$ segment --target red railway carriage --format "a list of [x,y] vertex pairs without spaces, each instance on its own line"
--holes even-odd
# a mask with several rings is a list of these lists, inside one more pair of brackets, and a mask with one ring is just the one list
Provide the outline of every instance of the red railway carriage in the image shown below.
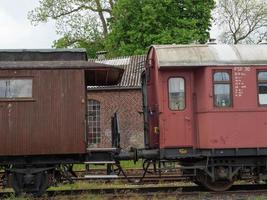
[[224,190],[231,186],[234,179],[243,175],[243,167],[246,172],[255,173],[255,168],[264,168],[258,171],[264,174],[267,150],[267,45],[172,45],[152,46],[148,53],[146,70],[143,76],[144,114],[145,122],[145,146],[150,149],[159,149],[160,159],[166,159],[179,160],[184,169],[184,173],[194,177],[194,181],[214,190]]

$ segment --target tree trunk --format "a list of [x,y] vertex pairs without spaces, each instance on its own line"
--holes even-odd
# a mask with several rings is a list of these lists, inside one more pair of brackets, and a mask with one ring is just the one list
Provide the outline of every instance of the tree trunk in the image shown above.
[[97,11],[101,21],[103,29],[103,33],[104,37],[106,37],[108,33],[107,23],[103,13],[103,10],[101,5],[100,0],[95,0],[95,2],[97,6]]

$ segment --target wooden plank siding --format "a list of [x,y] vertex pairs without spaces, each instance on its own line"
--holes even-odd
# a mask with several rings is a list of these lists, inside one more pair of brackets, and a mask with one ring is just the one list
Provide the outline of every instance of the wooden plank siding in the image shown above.
[[9,77],[13,78],[22,77],[33,77],[33,100],[28,100],[8,101],[0,100],[0,141],[6,141],[1,143],[0,148],[0,155],[32,155],[69,154],[84,153],[86,149],[85,132],[86,132],[85,115],[85,95],[84,70],[76,69],[43,69],[41,70],[36,69],[32,70],[0,70],[0,77]]

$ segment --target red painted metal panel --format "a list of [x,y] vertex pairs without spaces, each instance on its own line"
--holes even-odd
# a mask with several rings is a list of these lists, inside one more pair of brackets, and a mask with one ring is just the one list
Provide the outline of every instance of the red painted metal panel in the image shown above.
[[158,83],[158,69],[156,60],[157,60],[156,56],[154,51],[151,51],[149,57],[149,65],[147,71],[147,91],[148,111],[148,121],[149,141],[149,147],[154,148],[158,148],[160,140],[159,137],[160,136],[158,130],[157,132],[157,128],[159,128],[159,110]]
[[[161,137],[160,146],[161,148],[176,147],[184,147],[193,146],[193,141],[194,120],[193,116],[192,85],[193,84],[192,71],[188,70],[187,71],[179,70],[169,70],[167,71],[161,71],[162,81],[161,80],[162,96],[161,100],[162,106],[162,110],[160,116],[160,131]],[[175,77],[182,78],[185,82],[185,108],[180,110],[171,110],[169,103],[169,95],[168,82],[170,78],[177,78]]]
[[[259,65],[255,64],[243,66],[230,64],[232,65],[207,66],[203,65],[195,68],[179,67],[179,63],[174,67],[167,65],[163,68],[159,68],[155,51],[155,48],[151,48],[148,57],[150,73],[150,81],[148,84],[148,106],[152,112],[149,116],[150,138],[150,142],[151,146],[158,145],[153,128],[159,126],[160,148],[191,146],[204,149],[211,148],[248,148],[267,147],[267,142],[266,138],[267,130],[267,106],[258,106],[257,81],[257,71],[262,70],[267,70],[267,66]],[[231,74],[231,92],[232,107],[214,107],[213,80],[213,76],[214,70],[228,70]],[[172,76],[181,76],[186,78],[186,96],[187,108],[184,112],[178,111],[171,111],[168,107],[168,98],[167,79]],[[169,57],[164,58],[167,62]]]
[[[199,141],[198,148],[235,148],[266,147],[267,145],[266,137],[267,129],[267,107],[258,105],[257,94],[257,70],[267,69],[266,67],[258,67],[254,66],[248,67],[230,67],[226,66],[224,67],[211,67],[204,70],[199,70],[197,73],[195,85],[198,99],[197,116],[198,121],[197,125],[198,129],[198,137]],[[216,108],[213,104],[213,91],[212,74],[215,69],[218,70],[226,69],[231,71],[232,75],[232,100],[233,106],[228,108]]]
[[247,110],[239,111],[235,111],[223,112],[222,111],[214,112],[203,113],[198,115],[199,123],[199,148],[248,148],[267,147],[266,135],[267,131],[267,116],[266,111],[249,111]]
[[[177,147],[181,147],[192,146],[198,148],[244,148],[267,147],[266,135],[267,131],[267,106],[258,106],[257,93],[257,70],[267,69],[263,67],[258,67],[242,68],[247,72],[241,72],[242,80],[241,87],[237,84],[240,74],[238,67],[227,67],[208,67],[200,69],[188,70],[174,69],[176,70],[162,70],[158,71],[158,85],[151,89],[151,98],[149,102],[150,107],[157,104],[159,110],[153,121],[151,116],[150,125],[150,135],[152,139],[155,134],[152,130],[154,126],[159,126],[160,134],[160,148]],[[213,101],[213,84],[212,77],[214,69],[219,70],[227,69],[231,71],[232,75],[232,100],[233,106],[221,108],[215,107]],[[186,81],[186,101],[187,105],[185,111],[171,111],[168,106],[168,77],[185,77]],[[157,90],[159,101],[155,103],[155,90]],[[193,92],[197,93],[193,102]],[[192,75],[194,72],[194,78]]]

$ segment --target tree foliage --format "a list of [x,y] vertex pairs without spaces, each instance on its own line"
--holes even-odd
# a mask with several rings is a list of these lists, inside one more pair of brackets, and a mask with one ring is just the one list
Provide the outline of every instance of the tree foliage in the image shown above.
[[208,31],[211,25],[211,11],[214,7],[214,1],[212,0],[201,1],[193,0],[138,0],[140,1],[132,0],[118,0],[113,10],[113,17],[111,23],[111,31],[108,36],[107,43],[108,48],[113,50],[114,55],[125,55],[140,54],[145,52],[147,47],[153,44],[173,44],[171,43],[181,44],[194,42],[198,42],[202,43],[206,42],[209,37],[209,33]]
[[86,47],[91,58],[95,56],[95,51],[102,50],[108,50],[112,56],[125,55],[140,54],[145,52],[147,47],[153,44],[164,44],[197,42],[204,43],[209,37],[208,31],[211,24],[211,11],[214,6],[214,0],[208,0],[203,1],[193,0],[40,0],[39,6],[29,13],[29,18],[33,24],[36,24],[50,20],[56,20],[57,33],[63,37],[54,42],[54,47],[58,48],[63,47]]
[[218,15],[216,20],[218,25],[222,27],[221,40],[225,43],[235,43],[233,44],[242,43],[256,43],[260,41],[263,37],[267,36],[267,0],[219,0],[216,10]]
[[70,41],[69,37],[65,36],[64,36],[59,39],[55,41],[54,42],[52,47],[57,48],[85,48],[87,52],[88,57],[93,58],[94,58],[98,55],[96,55],[97,52],[102,50],[105,49],[103,38],[96,38],[93,40],[88,40],[82,39],[76,40],[74,39]]
[[103,48],[103,39],[107,36],[108,32],[108,20],[111,15],[113,5],[114,7],[115,0],[39,0],[39,6],[33,10],[29,12],[28,17],[33,25],[37,25],[42,22],[46,22],[49,20],[56,20],[56,32],[63,37],[56,41],[55,41],[53,46],[57,48],[66,47],[87,47],[90,56],[95,56],[95,52],[91,50],[93,49],[97,50]]

